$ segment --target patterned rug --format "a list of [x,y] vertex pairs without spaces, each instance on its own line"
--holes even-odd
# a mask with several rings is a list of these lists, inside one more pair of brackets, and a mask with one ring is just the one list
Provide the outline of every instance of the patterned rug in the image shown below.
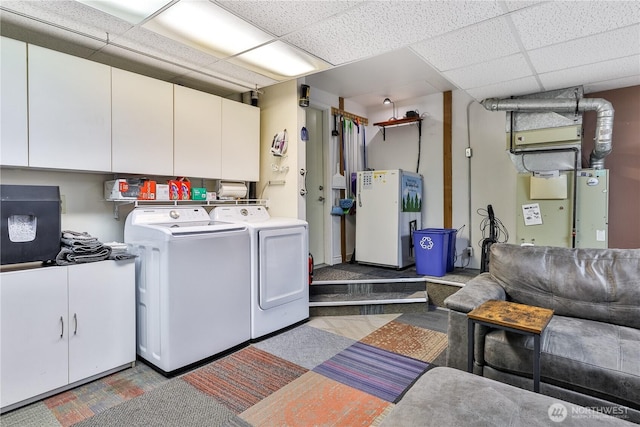
[[427,363],[362,343],[358,342],[338,354],[315,368],[314,371],[336,381],[368,393],[390,402],[396,402],[416,379],[431,366]]
[[284,426],[291,427],[332,426],[367,427],[376,425],[375,421],[393,407],[391,403],[364,392],[310,371],[272,395],[266,398],[240,415],[241,418],[256,427],[263,427]]
[[441,332],[446,324],[447,311],[435,310],[427,313],[350,316],[322,316],[249,345],[178,377],[165,378],[143,363],[136,366],[5,414],[0,417],[1,427],[53,427],[77,425],[81,427],[161,426],[178,425],[182,427],[219,426],[231,427],[266,426],[377,426],[418,378],[431,367],[441,364],[446,347],[446,335]]
[[391,321],[362,339],[361,342],[364,343],[426,362],[432,363],[446,350],[448,343],[446,334],[439,332],[395,321]]
[[261,350],[253,346],[249,346],[230,355],[216,361],[182,377],[185,381],[229,407],[235,413],[239,414],[308,371],[304,368]]

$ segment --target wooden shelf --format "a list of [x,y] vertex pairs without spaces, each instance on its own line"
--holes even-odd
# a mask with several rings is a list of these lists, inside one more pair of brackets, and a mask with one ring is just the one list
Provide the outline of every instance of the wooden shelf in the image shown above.
[[418,116],[416,117],[409,117],[405,118],[388,120],[388,121],[374,123],[374,125],[382,128],[383,140],[386,140],[386,127],[390,127],[406,125],[414,123],[417,123],[419,130],[419,134],[421,131],[422,117]]
[[409,117],[407,118],[406,118],[390,120],[382,122],[374,123],[375,126],[385,127],[401,125],[413,123],[418,122],[419,122],[423,119],[420,117]]

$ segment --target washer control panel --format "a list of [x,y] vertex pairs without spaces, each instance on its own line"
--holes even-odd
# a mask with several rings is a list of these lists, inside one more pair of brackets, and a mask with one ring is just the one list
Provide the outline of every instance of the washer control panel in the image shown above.
[[206,210],[202,207],[172,207],[170,208],[138,208],[131,212],[134,216],[132,222],[138,224],[151,224],[174,223],[196,222],[209,220],[209,216]]

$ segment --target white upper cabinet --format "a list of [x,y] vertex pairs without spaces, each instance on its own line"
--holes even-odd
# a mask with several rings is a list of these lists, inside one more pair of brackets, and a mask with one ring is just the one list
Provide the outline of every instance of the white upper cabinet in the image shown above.
[[217,96],[176,85],[174,89],[174,175],[179,176],[191,176],[205,178],[218,179],[222,177],[221,170],[221,111],[222,99]]
[[222,99],[222,178],[229,180],[259,181],[260,151],[260,108],[226,99]]
[[63,169],[94,171],[111,171],[111,67],[91,61],[28,44],[29,118],[29,166]]
[[122,173],[173,175],[173,84],[133,73],[113,68],[112,73],[112,171]]
[[1,95],[0,114],[0,164],[15,166],[28,166],[28,152],[27,87],[27,47],[26,43],[7,38],[0,37],[0,63],[2,67],[0,74],[0,91]]

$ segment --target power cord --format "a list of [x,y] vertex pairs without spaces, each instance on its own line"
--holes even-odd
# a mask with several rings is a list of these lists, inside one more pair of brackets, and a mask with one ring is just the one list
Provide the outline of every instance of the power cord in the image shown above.
[[[491,222],[489,216],[488,210],[484,208],[479,208],[476,212],[483,217],[480,224],[480,229],[482,233],[482,239],[478,242],[481,247],[483,242],[483,241],[491,235]],[[494,232],[495,236],[494,237],[495,241],[501,243],[507,242],[509,238],[509,234],[508,231],[500,219],[494,216],[495,229]]]

